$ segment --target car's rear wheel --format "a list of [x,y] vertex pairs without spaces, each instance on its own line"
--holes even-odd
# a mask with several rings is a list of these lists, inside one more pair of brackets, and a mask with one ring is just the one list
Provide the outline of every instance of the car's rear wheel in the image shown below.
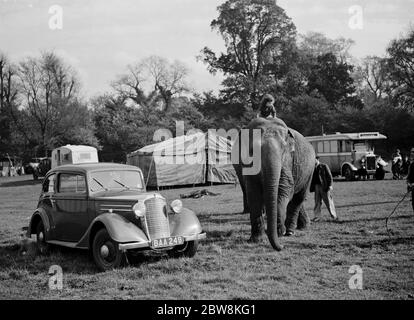
[[183,257],[193,257],[196,253],[198,248],[199,242],[198,240],[193,240],[195,241],[190,241],[186,242],[182,245],[176,247],[168,252],[169,256],[176,258]]
[[92,252],[95,263],[100,270],[103,271],[111,270],[119,267],[122,265],[124,254],[119,250],[119,246],[117,242],[112,239],[106,229],[100,229],[96,234],[93,239]]
[[50,248],[46,241],[45,236],[45,230],[44,226],[43,221],[41,221],[37,224],[36,229],[36,240],[38,252],[41,254],[46,254],[48,253]]

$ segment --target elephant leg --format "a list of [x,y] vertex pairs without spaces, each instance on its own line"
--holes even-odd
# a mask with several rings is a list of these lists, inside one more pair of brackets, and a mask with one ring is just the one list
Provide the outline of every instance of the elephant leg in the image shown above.
[[310,219],[306,211],[305,210],[303,203],[299,211],[299,215],[297,223],[297,229],[300,230],[305,230],[310,224]]
[[293,179],[289,171],[282,170],[281,175],[278,191],[277,217],[278,225],[278,235],[283,236],[286,231],[286,222],[288,210],[289,200],[293,193],[293,183],[294,185]]
[[255,242],[259,242],[265,239],[265,231],[263,213],[262,215],[263,204],[262,187],[260,181],[254,177],[250,177],[246,184],[247,199],[250,210],[251,234],[250,241]]
[[280,199],[279,197],[278,208],[278,232],[278,236],[280,237],[284,235],[286,231],[286,226],[285,228],[287,214],[288,208],[289,200],[287,197]]
[[241,185],[241,186],[243,194],[243,214],[246,214],[250,212],[248,203],[247,199],[246,188],[244,183],[242,184]]
[[292,199],[289,203],[288,208],[286,223],[285,223],[287,231],[293,233],[296,228],[300,229],[304,229],[310,224],[309,218],[305,210],[303,205],[306,195],[306,191],[294,195]]
[[247,198],[246,186],[246,182],[242,174],[242,167],[239,165],[235,165],[234,168],[239,181],[240,186],[242,191],[243,197],[243,214],[245,213],[249,213],[249,208]]

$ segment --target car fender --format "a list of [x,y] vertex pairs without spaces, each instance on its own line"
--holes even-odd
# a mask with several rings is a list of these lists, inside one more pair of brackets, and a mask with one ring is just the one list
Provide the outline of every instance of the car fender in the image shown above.
[[89,248],[90,244],[93,239],[91,239],[91,233],[99,224],[99,228],[102,227],[106,228],[111,238],[115,241],[119,243],[134,242],[145,242],[149,241],[147,237],[143,231],[137,226],[133,223],[125,218],[115,213],[106,213],[100,215],[93,220],[85,234],[79,242],[76,247]]
[[182,236],[198,234],[202,232],[202,228],[199,220],[196,215],[193,211],[186,208],[182,208],[181,212],[177,214],[169,214],[170,228],[171,236],[177,236],[182,235]]
[[30,220],[30,221],[26,236],[30,238],[32,234],[36,233],[35,227],[38,222],[38,218],[39,220],[40,218],[44,225],[45,231],[45,236],[47,240],[49,237],[50,231],[51,231],[49,218],[46,212],[43,208],[37,208],[35,212],[33,214]]
[[350,167],[353,171],[357,171],[359,169],[355,167],[352,163],[348,162],[344,162],[343,164],[342,162],[341,170],[341,174],[343,174],[343,169],[345,165],[349,165]]

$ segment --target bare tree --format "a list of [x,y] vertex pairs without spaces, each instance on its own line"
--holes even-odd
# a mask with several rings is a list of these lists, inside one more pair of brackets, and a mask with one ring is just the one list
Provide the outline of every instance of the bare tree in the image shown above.
[[149,75],[154,84],[154,90],[160,97],[164,105],[164,111],[170,110],[172,98],[190,90],[185,80],[189,72],[187,67],[181,62],[177,60],[172,63],[162,57],[156,56],[151,56],[143,60],[143,62]]
[[78,98],[79,82],[73,69],[67,65],[57,56],[53,53],[47,52],[42,54],[40,58],[30,57],[23,60],[19,65],[18,73],[22,106],[22,131],[29,141],[37,144],[42,152],[46,152],[48,149],[53,148],[59,139],[79,124],[84,116],[84,109],[79,102]]
[[[115,91],[122,97],[131,99],[137,104],[145,108],[153,107],[158,101],[162,101],[162,109],[167,112],[171,106],[172,98],[189,90],[189,88],[185,80],[188,75],[188,69],[184,64],[178,61],[171,63],[167,60],[161,57],[155,56],[151,56],[131,65],[127,65],[127,73],[120,76],[112,85]],[[144,88],[144,83],[150,83],[155,88],[146,95]]]
[[117,80],[112,83],[112,86],[119,95],[125,99],[128,98],[132,100],[139,105],[146,105],[146,97],[142,85],[147,79],[145,67],[143,63],[140,62],[135,64],[127,66],[127,73],[120,76]]
[[308,55],[316,57],[324,55],[331,53],[335,55],[341,62],[348,62],[352,58],[349,52],[350,48],[356,43],[352,39],[348,39],[341,37],[334,39],[327,38],[323,33],[315,32],[310,31],[304,35],[300,35],[298,43],[299,48]]
[[389,83],[387,75],[387,71],[386,60],[382,58],[375,56],[369,56],[364,58],[361,65],[359,66],[357,71],[359,72],[361,77],[362,77],[363,83],[373,95],[377,99],[384,97],[384,95],[388,93]]
[[16,81],[16,72],[14,66],[9,62],[7,58],[4,54],[0,53],[0,149],[3,151],[11,149],[11,139],[13,130],[12,125],[12,109],[16,107],[15,104],[17,96]]
[[17,91],[14,85],[14,80],[16,73],[14,66],[10,64],[7,58],[4,54],[0,53],[0,110],[4,111],[8,107],[15,101],[17,95]]

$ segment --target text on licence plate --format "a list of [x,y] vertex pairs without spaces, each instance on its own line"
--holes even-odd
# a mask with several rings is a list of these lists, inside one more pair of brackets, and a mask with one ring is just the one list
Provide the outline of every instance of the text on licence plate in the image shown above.
[[151,247],[156,248],[157,248],[180,245],[184,243],[184,238],[181,236],[173,236],[175,237],[170,237],[158,239],[155,239],[151,241]]

